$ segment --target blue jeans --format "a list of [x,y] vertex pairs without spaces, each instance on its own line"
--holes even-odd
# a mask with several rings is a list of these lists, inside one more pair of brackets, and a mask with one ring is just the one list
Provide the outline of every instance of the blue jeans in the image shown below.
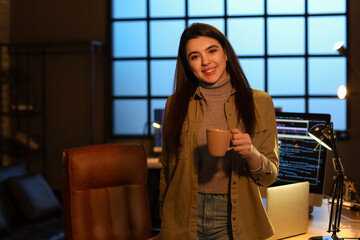
[[232,231],[230,217],[230,204],[229,200],[228,195],[218,194],[210,194],[198,193],[197,196],[198,216],[197,225],[197,240],[233,240]]

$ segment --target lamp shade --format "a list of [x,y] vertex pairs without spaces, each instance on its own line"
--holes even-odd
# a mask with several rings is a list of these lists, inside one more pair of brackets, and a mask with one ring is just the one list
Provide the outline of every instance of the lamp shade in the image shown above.
[[159,123],[155,122],[153,122],[152,125],[154,128],[159,129],[161,128],[161,125]]
[[344,46],[344,42],[342,41],[338,41],[340,42],[336,42],[333,46],[333,50],[336,51],[338,51],[339,52],[341,56],[346,56],[347,54],[347,50]]
[[308,133],[310,137],[311,137],[315,140],[320,144],[329,150],[332,150],[332,142],[331,138],[332,136],[332,132],[331,128],[327,125],[322,124],[318,124],[311,128],[311,129]]

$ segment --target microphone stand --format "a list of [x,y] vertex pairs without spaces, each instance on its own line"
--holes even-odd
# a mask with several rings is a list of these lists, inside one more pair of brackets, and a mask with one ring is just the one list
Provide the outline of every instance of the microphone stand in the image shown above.
[[336,240],[341,240],[345,239],[337,236],[337,234],[340,230],[340,222],[343,202],[344,188],[344,182],[346,178],[344,169],[338,154],[336,147],[336,134],[333,128],[332,122],[331,121],[329,128],[324,130],[325,134],[330,132],[330,136],[325,137],[330,137],[334,154],[333,163],[334,170],[335,172],[334,181],[332,198],[330,214],[328,230],[327,232],[332,233],[332,237],[322,236],[318,236],[309,238],[309,240],[325,240],[329,239]]

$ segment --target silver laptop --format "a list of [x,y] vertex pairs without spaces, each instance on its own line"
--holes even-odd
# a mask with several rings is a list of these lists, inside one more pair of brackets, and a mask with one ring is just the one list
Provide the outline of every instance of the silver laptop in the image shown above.
[[280,239],[292,236],[306,233],[308,229],[309,209],[309,182],[299,182],[301,183],[296,183],[272,187],[267,188],[266,193],[266,199],[264,201],[265,208],[276,233],[269,239]]

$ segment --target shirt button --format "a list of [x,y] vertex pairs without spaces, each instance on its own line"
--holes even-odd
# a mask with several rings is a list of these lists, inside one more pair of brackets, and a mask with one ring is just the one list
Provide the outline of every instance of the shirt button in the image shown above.
[[237,182],[233,182],[233,185],[237,184],[235,183]]
[[235,200],[233,202],[235,205],[237,201]]
[[234,221],[237,219],[235,218],[231,219]]

